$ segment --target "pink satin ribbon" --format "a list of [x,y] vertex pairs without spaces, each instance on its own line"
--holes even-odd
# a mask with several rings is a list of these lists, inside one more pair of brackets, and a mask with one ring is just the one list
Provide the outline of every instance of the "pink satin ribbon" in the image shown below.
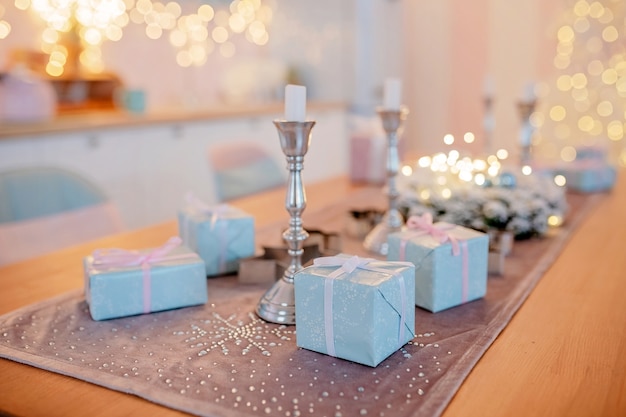
[[226,204],[220,204],[215,206],[211,206],[199,199],[192,193],[188,193],[185,198],[186,200],[187,207],[192,213],[196,213],[212,217],[211,218],[211,228],[213,228],[215,224],[218,219],[229,211],[230,207]]
[[[187,209],[191,211],[192,214],[200,214],[206,216],[210,216],[210,230],[217,231],[218,237],[218,271],[221,272],[225,270],[226,266],[227,240],[226,225],[221,223],[216,227],[218,225],[217,221],[231,209],[227,204],[222,204],[215,206],[210,206],[205,203],[196,197],[192,193],[188,193],[186,196]],[[186,216],[184,228],[187,239],[190,235],[189,218]],[[196,246],[197,244],[197,236],[196,238]]]
[[411,216],[407,221],[406,225],[409,230],[417,232],[405,239],[402,239],[401,246],[401,260],[404,260],[405,251],[407,242],[410,238],[425,234],[432,236],[437,241],[441,244],[450,241],[452,248],[453,255],[457,256],[460,252],[459,243],[455,237],[448,232],[457,226],[450,224],[442,224],[434,225],[432,215],[428,212],[420,216]]
[[[324,307],[325,341],[328,355],[336,357],[333,323],[333,286],[335,279],[344,274],[350,274],[357,268],[385,274],[398,277],[398,281],[401,293],[400,328],[398,334],[398,348],[404,345],[406,321],[406,317],[408,305],[405,283],[404,278],[401,274],[392,272],[387,269],[379,268],[369,265],[372,262],[380,262],[375,259],[369,258],[362,258],[355,256],[349,258],[336,256],[334,257],[323,257],[314,259],[314,266],[333,266],[340,267],[328,275],[324,285]],[[409,267],[414,265],[409,262],[394,262],[399,266],[404,266]]]
[[456,225],[450,224],[433,224],[433,219],[431,214],[427,212],[419,216],[410,216],[406,224],[408,229],[413,232],[401,239],[399,250],[399,260],[404,261],[406,257],[406,246],[409,240],[420,235],[430,235],[438,242],[442,244],[449,241],[451,243],[453,256],[457,256],[462,253],[462,303],[466,302],[468,298],[469,286],[469,256],[467,242],[463,240],[460,241],[448,232],[456,228]]
[[165,244],[150,251],[140,251],[114,248],[110,249],[98,249],[93,252],[93,267],[102,270],[127,267],[141,266],[143,274],[143,312],[147,313],[151,312],[151,275],[150,271],[151,265],[164,261],[192,258],[198,256],[193,253],[189,253],[177,255],[168,255],[171,251],[180,246],[182,242],[181,238],[176,236],[169,239]]

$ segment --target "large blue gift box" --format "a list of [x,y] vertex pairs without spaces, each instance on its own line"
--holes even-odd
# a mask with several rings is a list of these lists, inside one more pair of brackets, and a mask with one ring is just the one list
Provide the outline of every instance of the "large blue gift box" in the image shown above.
[[489,239],[487,234],[464,227],[443,222],[432,224],[432,217],[426,215],[421,218],[413,215],[407,223],[407,230],[390,234],[388,238],[388,260],[409,261],[415,265],[415,305],[433,312],[438,312],[485,296],[487,287]]
[[239,268],[239,263],[241,259],[253,256],[255,252],[255,241],[254,218],[245,212],[235,207],[226,204],[210,207],[199,204],[189,204],[178,212],[178,230],[185,244],[198,253],[205,263],[207,277],[236,272]]
[[91,316],[95,320],[103,320],[203,304],[207,302],[207,283],[203,260],[188,248],[182,245],[180,238],[176,237],[171,239],[159,248],[137,251],[118,249],[109,249],[97,250],[91,255],[84,258],[85,284],[85,294]]
[[391,262],[340,255],[315,259],[314,264],[299,271],[294,278],[296,314],[296,335],[297,346],[310,350],[374,367],[411,340],[415,333],[415,308],[412,301],[414,292],[414,266],[408,262]]

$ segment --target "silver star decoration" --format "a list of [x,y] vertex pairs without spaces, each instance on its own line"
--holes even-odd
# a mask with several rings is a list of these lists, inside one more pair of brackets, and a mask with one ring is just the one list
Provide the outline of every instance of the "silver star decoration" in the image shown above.
[[241,354],[245,355],[256,349],[266,356],[271,356],[270,348],[277,346],[281,346],[283,341],[290,341],[296,330],[290,330],[288,326],[271,324],[264,321],[252,313],[247,314],[249,321],[236,320],[236,314],[225,319],[217,313],[213,313],[213,318],[205,320],[200,324],[191,324],[191,330],[186,332],[178,332],[178,334],[186,334],[190,336],[184,340],[188,343],[190,348],[198,349],[197,356],[203,356],[214,350],[220,350],[223,355],[228,355],[232,350],[241,349]]

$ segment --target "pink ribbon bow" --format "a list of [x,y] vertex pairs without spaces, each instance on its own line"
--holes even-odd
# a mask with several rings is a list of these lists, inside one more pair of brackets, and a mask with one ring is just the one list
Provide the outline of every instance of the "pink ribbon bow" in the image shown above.
[[196,254],[188,253],[177,255],[169,255],[170,252],[181,245],[182,241],[180,237],[175,236],[170,238],[161,246],[146,252],[146,251],[141,252],[134,250],[130,250],[114,248],[110,249],[98,249],[93,252],[93,267],[100,269],[106,269],[141,266],[143,273],[143,312],[148,314],[151,310],[151,278],[150,269],[152,264],[167,260],[173,260],[189,258],[195,258]]
[[427,212],[419,216],[411,216],[407,221],[407,229],[418,232],[403,239],[400,241],[399,255],[400,259],[404,261],[406,254],[406,246],[410,238],[424,234],[430,235],[441,244],[450,241],[452,248],[452,255],[457,256],[462,252],[462,302],[466,302],[468,298],[469,286],[469,256],[466,240],[459,243],[458,239],[448,232],[456,227],[456,225],[448,224],[442,224],[434,225],[432,215]]
[[215,224],[219,217],[225,214],[229,211],[229,206],[226,204],[220,204],[216,206],[211,206],[196,197],[193,193],[189,192],[185,197],[188,209],[194,213],[198,213],[211,216],[211,228],[213,228]]
[[427,212],[420,216],[411,216],[407,221],[407,229],[420,232],[419,234],[428,234],[430,235],[441,244],[450,241],[453,253],[456,257],[460,250],[458,241],[455,237],[448,233],[448,231],[455,228],[455,225],[445,224],[434,225],[432,215]]
[[[335,279],[344,274],[349,274],[358,268],[375,272],[378,272],[398,277],[401,297],[400,326],[398,334],[398,348],[404,345],[406,320],[408,304],[404,278],[401,274],[384,269],[375,267],[369,264],[378,260],[370,258],[362,258],[355,256],[349,258],[343,257],[335,256],[333,257],[323,257],[314,259],[314,266],[338,266],[339,268],[329,274],[324,284],[324,307],[325,339],[328,355],[335,357],[336,353],[334,340],[333,317],[333,286]],[[409,262],[394,262],[399,266],[414,266]]]

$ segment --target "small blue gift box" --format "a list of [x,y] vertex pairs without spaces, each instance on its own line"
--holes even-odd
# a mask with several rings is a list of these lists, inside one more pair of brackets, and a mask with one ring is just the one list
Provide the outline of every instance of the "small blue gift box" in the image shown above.
[[607,159],[607,151],[605,148],[597,146],[581,146],[575,148],[576,152],[576,160],[582,160],[591,159],[603,161]]
[[616,180],[617,174],[615,167],[603,161],[590,159],[582,159],[570,163],[561,171],[566,179],[566,184],[567,188],[576,191],[586,193],[606,191],[612,189]]
[[487,286],[489,239],[487,234],[464,227],[443,222],[432,224],[432,218],[428,213],[421,217],[413,216],[407,221],[407,230],[390,234],[388,238],[388,260],[409,261],[415,265],[415,305],[433,312],[438,312],[485,296]]
[[314,264],[299,271],[294,278],[296,314],[297,346],[310,350],[374,367],[413,338],[415,333],[415,308],[412,301],[414,290],[414,266],[408,262],[391,262],[341,255],[314,259]]
[[175,236],[159,248],[139,251],[132,251],[121,249],[111,249],[97,250],[91,255],[84,258],[85,284],[85,294],[91,316],[95,320],[103,320],[203,304],[207,302],[207,282],[202,259],[188,248],[181,245],[181,239]]
[[241,259],[253,256],[255,252],[255,241],[254,218],[240,209],[224,204],[213,207],[206,206],[199,202],[188,199],[188,205],[178,212],[178,230],[185,244],[198,253],[205,263],[207,277],[236,272],[239,268],[239,263]]

